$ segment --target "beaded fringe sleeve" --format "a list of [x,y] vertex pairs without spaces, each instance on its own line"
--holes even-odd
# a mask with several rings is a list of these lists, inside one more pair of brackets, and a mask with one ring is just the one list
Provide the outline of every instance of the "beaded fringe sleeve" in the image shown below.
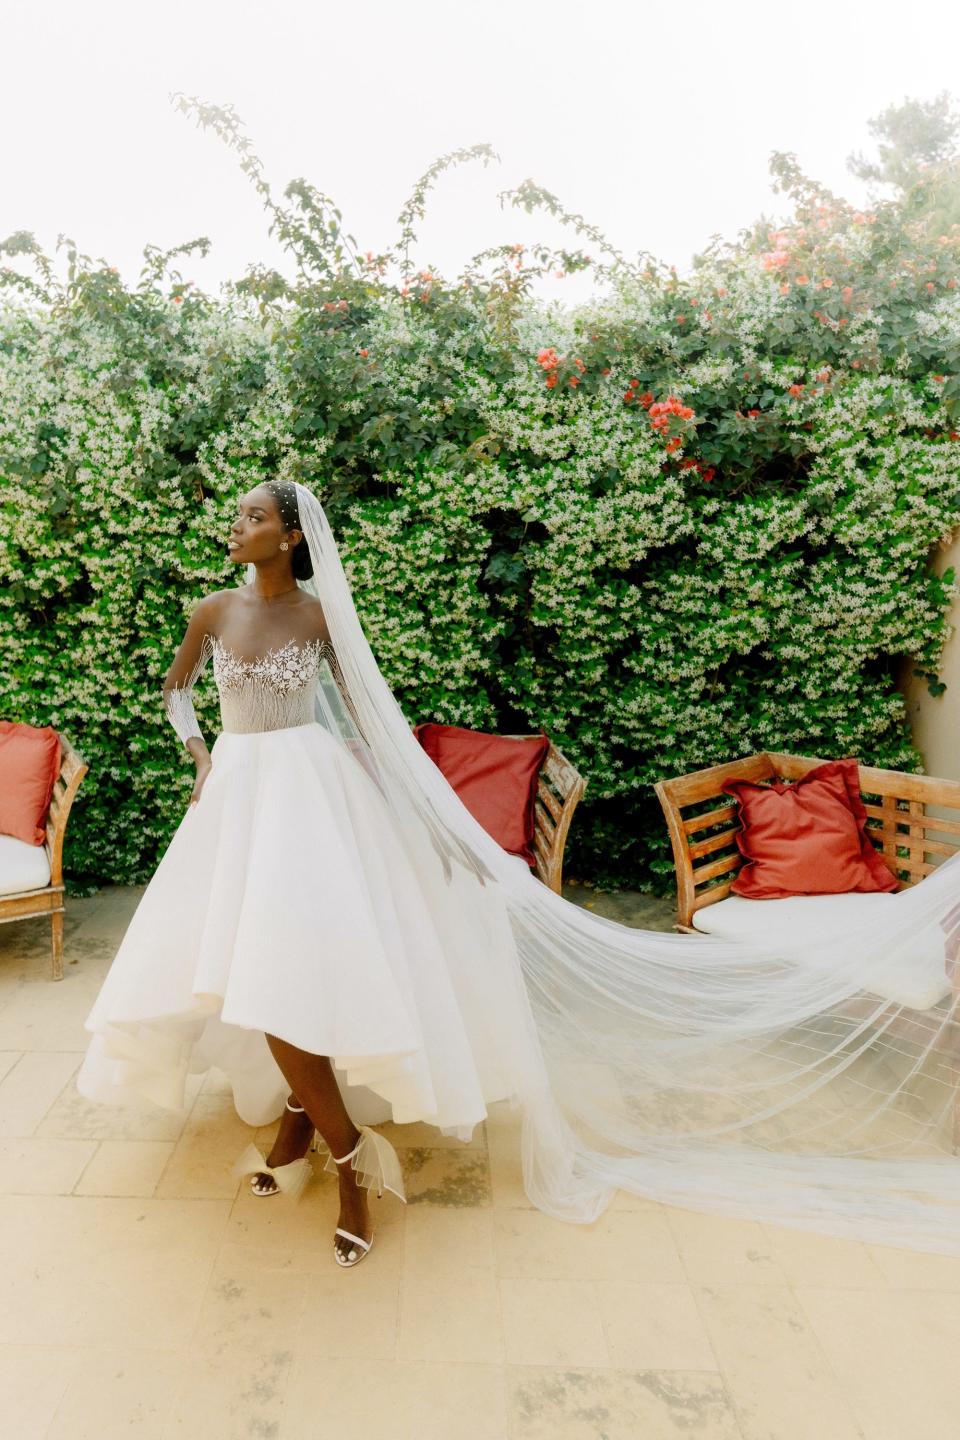
[[184,745],[191,738],[204,738],[197,722],[192,699],[192,693],[195,683],[213,655],[214,638],[207,632],[203,637],[199,658],[182,685],[163,689],[163,697],[166,716]]

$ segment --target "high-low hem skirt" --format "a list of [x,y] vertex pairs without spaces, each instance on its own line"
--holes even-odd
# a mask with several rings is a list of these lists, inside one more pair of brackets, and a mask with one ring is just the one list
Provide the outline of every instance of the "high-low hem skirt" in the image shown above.
[[239,1117],[255,1126],[279,1116],[289,1089],[266,1042],[267,1033],[331,1060],[354,1123],[424,1121],[467,1141],[492,1100],[518,1101],[502,1017],[515,1012],[517,976],[511,968],[503,907],[485,903],[477,877],[454,862],[449,885],[425,828],[414,816],[398,817],[360,761],[320,723],[256,733],[220,733],[211,751],[212,766],[196,806],[188,808],[147,886],[85,1024],[92,1037],[76,1080],[80,1093],[97,1102],[185,1108],[187,1077],[215,1066],[229,1077]]

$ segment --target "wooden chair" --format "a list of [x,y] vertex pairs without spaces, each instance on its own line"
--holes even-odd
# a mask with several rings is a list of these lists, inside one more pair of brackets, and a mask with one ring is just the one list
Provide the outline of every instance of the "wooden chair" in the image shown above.
[[[562,894],[562,865],[566,839],[574,811],[584,793],[587,781],[551,741],[538,776],[538,791],[535,807],[534,849],[537,875],[555,893]],[[538,735],[514,735],[506,738],[535,739]]]
[[[693,915],[700,909],[726,898],[743,861],[734,839],[740,827],[736,802],[719,788],[728,780],[766,781],[776,779],[795,781],[825,761],[814,758],[765,752],[655,784],[655,789],[665,815],[673,851],[677,881],[678,929],[692,934]],[[871,838],[903,887],[915,884],[960,847],[960,782],[884,769],[860,767],[860,779]]]
[[0,923],[23,919],[49,916],[51,921],[52,959],[52,979],[63,979],[63,938],[64,888],[62,874],[62,859],[65,831],[72,803],[88,767],[65,735],[61,734],[61,769],[55,784],[47,821],[45,846],[51,869],[50,883],[44,888],[0,896]]
[[[538,791],[535,804],[534,850],[536,875],[555,893],[562,894],[562,868],[565,843],[574,811],[584,793],[587,781],[551,741],[538,775]],[[512,739],[541,739],[540,732],[534,734],[512,735],[504,737]]]

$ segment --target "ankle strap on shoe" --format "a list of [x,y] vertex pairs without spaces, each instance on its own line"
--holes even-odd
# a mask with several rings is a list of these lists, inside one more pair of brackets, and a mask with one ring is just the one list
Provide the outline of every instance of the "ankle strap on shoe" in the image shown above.
[[352,1150],[346,1155],[342,1157],[332,1157],[337,1164],[343,1163],[352,1158],[356,1154],[359,1149],[363,1139],[363,1131],[361,1127],[360,1138]]

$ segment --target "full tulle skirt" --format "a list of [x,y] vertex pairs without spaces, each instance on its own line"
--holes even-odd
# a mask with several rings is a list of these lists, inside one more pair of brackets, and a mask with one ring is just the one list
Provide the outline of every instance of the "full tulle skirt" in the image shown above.
[[215,1067],[227,1074],[240,1118],[256,1126],[278,1116],[289,1089],[265,1040],[268,1034],[331,1060],[355,1123],[424,1121],[466,1140],[492,1100],[518,1101],[509,1026],[502,1019],[516,1010],[518,977],[497,924],[503,922],[502,907],[476,905],[477,879],[455,865],[447,884],[423,826],[405,827],[358,758],[320,723],[264,732],[220,734],[211,751],[212,765],[197,804],[186,811],[139,902],[86,1024],[92,1037],[76,1080],[80,1093],[98,1102],[183,1108],[188,1076]]

